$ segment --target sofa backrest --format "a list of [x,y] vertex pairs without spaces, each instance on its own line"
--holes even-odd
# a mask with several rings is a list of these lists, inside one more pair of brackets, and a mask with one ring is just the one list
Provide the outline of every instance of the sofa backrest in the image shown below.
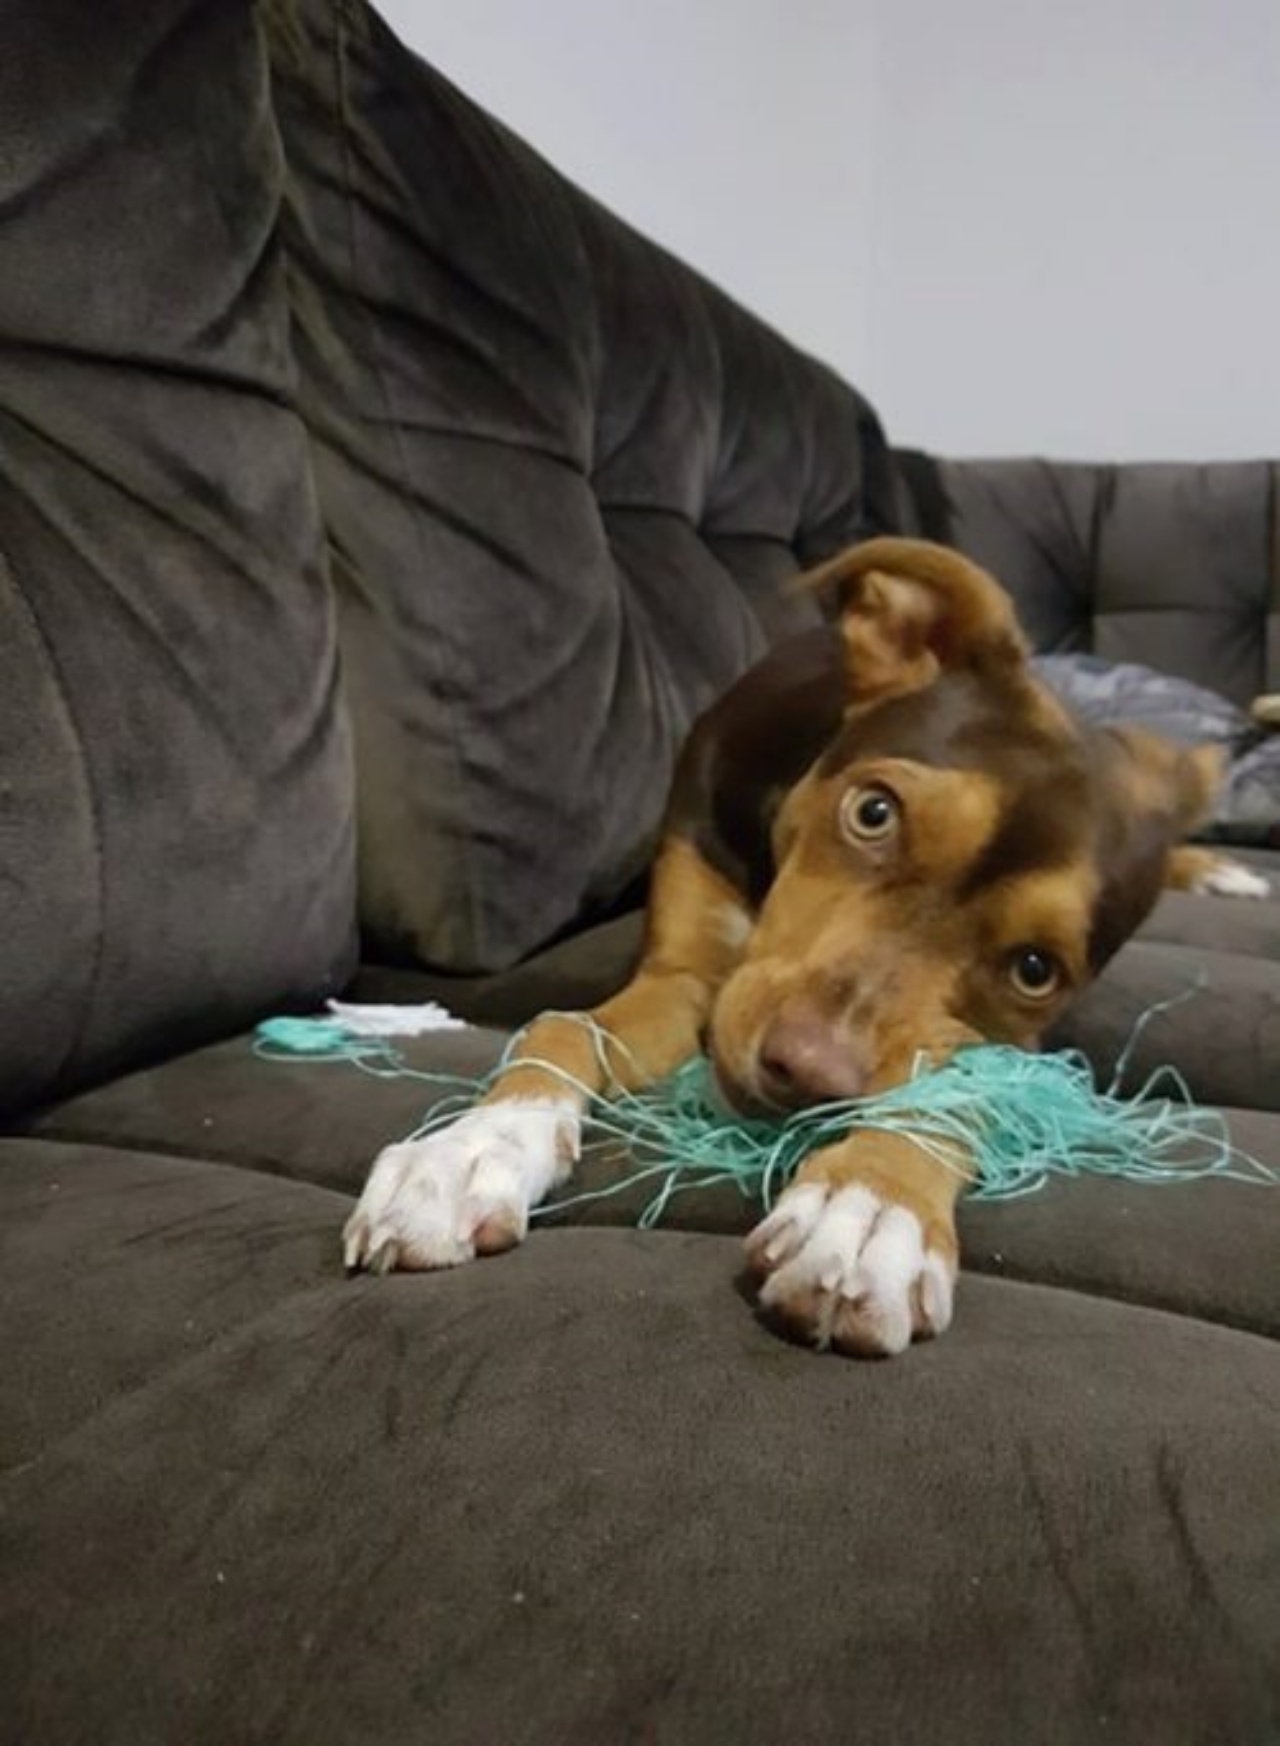
[[889,523],[892,493],[884,439],[866,401],[600,207],[413,56],[358,2],[276,0],[270,8],[277,103],[290,169],[288,236],[294,271],[295,343],[339,596],[343,667],[357,750],[362,925],[374,954],[461,970],[496,970],[615,901],[642,869],[655,838],[675,751],[694,715],[778,637],[808,621],[815,608],[781,586],[800,566]]
[[1086,650],[1110,660],[1140,663],[1203,685],[1244,706],[1260,693],[1280,689],[1280,464],[1276,461],[1102,465],[1034,460],[948,460],[908,451],[897,458],[904,487],[899,512],[908,527],[961,549],[992,570],[1013,593],[1029,633],[1040,651]]
[[304,431],[290,407],[292,367],[278,219],[282,174],[262,42],[250,0],[193,8],[183,0],[101,8],[11,0],[0,62],[0,1086],[0,1108],[12,1108],[114,1068],[238,1028],[264,1012],[320,997],[348,974],[353,946],[353,816],[348,745],[336,698],[335,639]]

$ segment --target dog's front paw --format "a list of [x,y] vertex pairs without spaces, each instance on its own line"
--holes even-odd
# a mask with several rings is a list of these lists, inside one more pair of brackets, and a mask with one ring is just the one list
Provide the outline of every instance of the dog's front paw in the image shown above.
[[905,1350],[912,1341],[942,1334],[950,1324],[957,1263],[954,1239],[949,1229],[931,1226],[928,1240],[918,1215],[857,1182],[839,1186],[808,1180],[791,1186],[747,1240],[748,1263],[763,1279],[758,1300],[789,1337],[809,1345],[864,1356],[892,1356]]
[[426,1137],[389,1146],[377,1156],[361,1197],[343,1232],[344,1263],[349,1270],[435,1269],[457,1265],[476,1256],[499,1253],[519,1243],[526,1233],[530,1208],[570,1172],[579,1147],[578,1105],[566,1098],[499,1100],[481,1105]]

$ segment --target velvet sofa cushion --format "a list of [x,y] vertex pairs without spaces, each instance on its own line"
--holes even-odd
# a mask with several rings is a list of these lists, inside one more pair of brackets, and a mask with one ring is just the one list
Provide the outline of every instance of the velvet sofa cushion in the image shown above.
[[294,272],[295,346],[339,592],[344,673],[354,723],[359,785],[361,920],[373,955],[460,971],[496,971],[615,904],[647,863],[676,751],[693,716],[778,637],[811,621],[816,608],[779,588],[804,562],[891,521],[891,478],[881,429],[866,401],[581,193],[407,50],[359,0],[275,0],[270,9],[277,106],[290,169],[286,232]]
[[18,0],[6,7],[0,73],[0,1006],[0,1109],[240,1026],[259,1011],[333,990],[348,973],[353,953],[353,813],[348,743],[336,695],[336,645],[304,428],[290,405],[294,384],[279,228],[282,168],[262,44],[249,0],[200,7],[178,0],[88,8],[60,0]]
[[1211,689],[1245,709],[1257,694],[1280,690],[1280,544],[1276,519],[1280,461],[1094,464],[1025,458],[956,460],[909,450],[899,456],[899,514],[904,526],[959,548],[990,569],[1009,588],[1035,646],[1043,652],[1085,651],[1114,662],[1136,662]]
[[[253,1062],[246,1039],[236,1039],[122,1078],[29,1119],[24,1137],[82,1151],[100,1160],[123,1154],[176,1159],[233,1172],[220,1178],[228,1197],[277,1177],[334,1191],[323,1241],[323,1268],[334,1278],[341,1268],[340,1230],[379,1148],[412,1132],[437,1100],[457,1089],[450,1076],[481,1073],[496,1060],[505,1039],[495,1033],[476,1031],[407,1044],[404,1055],[416,1072],[442,1078],[372,1078],[348,1067]],[[1183,1313],[1280,1338],[1280,1305],[1275,1288],[1275,1258],[1280,1249],[1280,1189],[1215,1178],[1153,1187],[1090,1178],[1054,1182],[1034,1196],[1003,1203],[961,1201],[960,1228],[964,1272],[1042,1283]],[[534,1233],[565,1226],[635,1228],[656,1191],[656,1181],[638,1177],[636,1161],[612,1145],[590,1144],[571,1182],[532,1220]],[[681,1190],[669,1203],[659,1229],[743,1237],[761,1215],[761,1205],[725,1183]],[[1224,1115],[1232,1141],[1280,1176],[1280,1112],[1229,1108]],[[100,1215],[114,1217],[104,1198]]]
[[0,1141],[5,1317],[18,1361],[0,1400],[0,1672],[6,1739],[115,1746],[154,1740],[281,1742],[676,1739],[937,1740],[1267,1740],[1279,1724],[1274,1601],[1279,1542],[1275,1343],[1191,1319],[1003,1281],[967,1281],[952,1333],[890,1365],[857,1364],[790,1348],[759,1324],[734,1288],[737,1245],[717,1237],[608,1231],[541,1232],[516,1254],[443,1275],[345,1281],[333,1271],[327,1234],[347,1203],[326,1190],[187,1161]]
[[[380,1147],[414,1132],[430,1108],[494,1065],[506,1041],[500,1030],[477,1028],[437,1033],[398,1044],[407,1072],[374,1075],[343,1063],[260,1059],[248,1037],[234,1038],[53,1104],[22,1124],[29,1138],[185,1158],[298,1179],[354,1197]],[[1274,1263],[1280,1239],[1280,1189],[1212,1179],[1150,1188],[1095,1179],[1052,1185],[1034,1197],[1004,1204],[962,1203],[961,1234],[966,1269],[1058,1285],[1279,1334]],[[1153,937],[1135,940],[1119,955],[1059,1038],[1086,1049],[1107,1079],[1142,1013],[1161,1000],[1191,995],[1148,1023],[1131,1057],[1125,1083],[1132,1090],[1161,1065],[1176,1064],[1201,1102],[1225,1104],[1231,1138],[1280,1176],[1280,1088],[1275,1079],[1280,906],[1174,896],[1153,917],[1152,930],[1188,934],[1184,944]],[[635,1225],[656,1189],[616,1147],[591,1145],[575,1179],[534,1224]],[[678,1193],[663,1220],[663,1228],[743,1235],[761,1210],[729,1184]],[[352,993],[371,999],[414,1000],[439,991],[438,981],[410,972],[375,972],[360,977]],[[351,1200],[332,1219],[327,1263],[339,1265],[339,1231]],[[539,991],[555,1000],[550,974]]]

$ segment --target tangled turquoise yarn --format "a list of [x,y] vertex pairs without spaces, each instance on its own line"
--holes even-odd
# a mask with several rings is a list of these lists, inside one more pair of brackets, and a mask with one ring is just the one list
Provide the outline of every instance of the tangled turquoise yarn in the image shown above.
[[[654,1086],[591,1101],[588,1144],[622,1143],[632,1151],[636,1167],[605,1187],[559,1200],[557,1207],[595,1200],[651,1179],[656,1191],[638,1220],[645,1227],[659,1223],[673,1196],[690,1189],[730,1183],[745,1197],[769,1207],[807,1156],[862,1130],[903,1134],[947,1169],[963,1173],[969,1199],[1002,1202],[1039,1191],[1053,1176],[1101,1176],[1151,1184],[1172,1184],[1210,1176],[1277,1185],[1277,1173],[1234,1146],[1219,1112],[1196,1105],[1181,1075],[1162,1067],[1135,1093],[1122,1095],[1118,1084],[1144,1022],[1164,1006],[1142,1015],[1109,1088],[1098,1090],[1088,1060],[1076,1051],[1034,1054],[1010,1046],[984,1044],[962,1049],[938,1068],[920,1067],[909,1080],[877,1096],[828,1103],[795,1112],[780,1121],[729,1118],[713,1097],[707,1061],[697,1057]],[[424,1137],[450,1121],[493,1083],[521,1043],[518,1035],[493,1073],[477,1080],[411,1069],[388,1041],[343,1035],[333,1020],[276,1020],[258,1027],[257,1052],[276,1059],[302,1053],[318,1060],[346,1060],[380,1077],[413,1077],[454,1089],[411,1137]],[[574,1089],[588,1091],[555,1063],[522,1057]],[[608,1039],[588,1018],[565,1014],[590,1027],[601,1052]],[[957,1163],[957,1147],[970,1164]]]

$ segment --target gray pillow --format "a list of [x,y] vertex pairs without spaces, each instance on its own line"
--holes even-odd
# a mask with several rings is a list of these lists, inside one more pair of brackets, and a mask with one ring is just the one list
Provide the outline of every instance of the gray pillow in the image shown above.
[[1257,825],[1265,830],[1280,824],[1280,735],[1272,731],[1259,738],[1233,760],[1227,772],[1217,811],[1221,821],[1242,825]]

